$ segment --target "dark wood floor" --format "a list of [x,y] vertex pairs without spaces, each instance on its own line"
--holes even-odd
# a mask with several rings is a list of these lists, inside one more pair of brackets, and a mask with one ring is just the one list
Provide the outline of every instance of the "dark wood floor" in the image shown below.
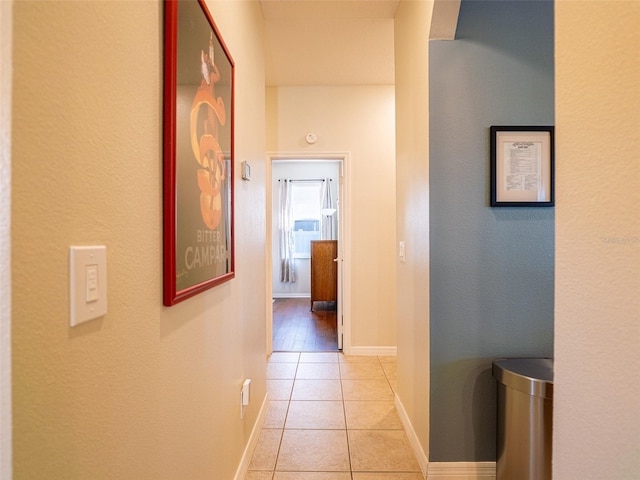
[[273,301],[273,351],[337,351],[338,347],[337,340],[337,315],[335,302],[315,302],[313,311],[310,311],[310,300],[306,298],[280,298]]

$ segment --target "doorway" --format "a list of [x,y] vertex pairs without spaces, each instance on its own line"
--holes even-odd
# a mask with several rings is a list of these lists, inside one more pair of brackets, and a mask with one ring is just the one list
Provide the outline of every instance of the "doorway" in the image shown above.
[[[270,233],[268,237],[267,322],[267,352],[280,351],[334,351],[343,349],[346,335],[345,322],[345,313],[348,297],[345,293],[345,260],[344,255],[347,238],[345,230],[347,211],[345,207],[347,194],[345,186],[346,155],[340,154],[324,155],[272,155],[268,164],[269,204],[267,222]],[[292,262],[295,273],[295,281],[283,282],[281,276],[280,231],[279,227],[280,181],[288,180],[294,191],[304,192],[296,197],[298,202],[305,202],[305,189],[313,199],[328,188],[334,212],[325,210],[319,220],[317,214],[306,213],[304,208],[296,208],[298,216],[293,235],[294,253]],[[328,241],[336,241],[338,254],[330,260],[337,270],[337,294],[334,302],[323,299],[311,302],[311,261],[310,242],[322,243]],[[331,225],[329,232],[325,230],[327,223]]]

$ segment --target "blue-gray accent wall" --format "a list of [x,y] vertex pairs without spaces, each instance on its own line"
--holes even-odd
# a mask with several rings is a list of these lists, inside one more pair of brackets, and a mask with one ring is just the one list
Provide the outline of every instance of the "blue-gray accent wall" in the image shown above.
[[484,1],[462,0],[455,41],[431,41],[430,46],[430,211],[431,277],[430,344],[431,353],[430,444],[429,460],[433,462],[495,461],[496,384],[491,373],[493,359],[508,357],[553,357],[554,253],[554,208],[490,208],[489,203],[489,126],[494,125],[554,125],[554,30],[552,1]]

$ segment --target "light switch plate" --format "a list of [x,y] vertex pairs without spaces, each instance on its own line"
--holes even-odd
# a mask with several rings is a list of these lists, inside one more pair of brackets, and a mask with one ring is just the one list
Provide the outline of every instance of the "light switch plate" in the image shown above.
[[250,165],[247,161],[243,161],[241,164],[241,175],[242,179],[249,181],[251,178],[251,169]]
[[70,323],[72,327],[84,322],[105,316],[107,312],[107,285],[106,246],[70,246]]
[[400,262],[406,262],[405,245],[405,241],[400,241],[399,244],[399,256]]

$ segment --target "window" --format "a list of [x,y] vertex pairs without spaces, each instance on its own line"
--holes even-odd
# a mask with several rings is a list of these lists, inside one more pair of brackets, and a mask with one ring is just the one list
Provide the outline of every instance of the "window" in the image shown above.
[[321,217],[321,199],[323,182],[319,181],[293,181],[291,193],[292,214],[294,226],[294,258],[310,258],[310,241],[321,239],[320,221]]
[[310,258],[310,241],[320,239],[320,231],[319,220],[313,219],[294,220],[294,258]]

